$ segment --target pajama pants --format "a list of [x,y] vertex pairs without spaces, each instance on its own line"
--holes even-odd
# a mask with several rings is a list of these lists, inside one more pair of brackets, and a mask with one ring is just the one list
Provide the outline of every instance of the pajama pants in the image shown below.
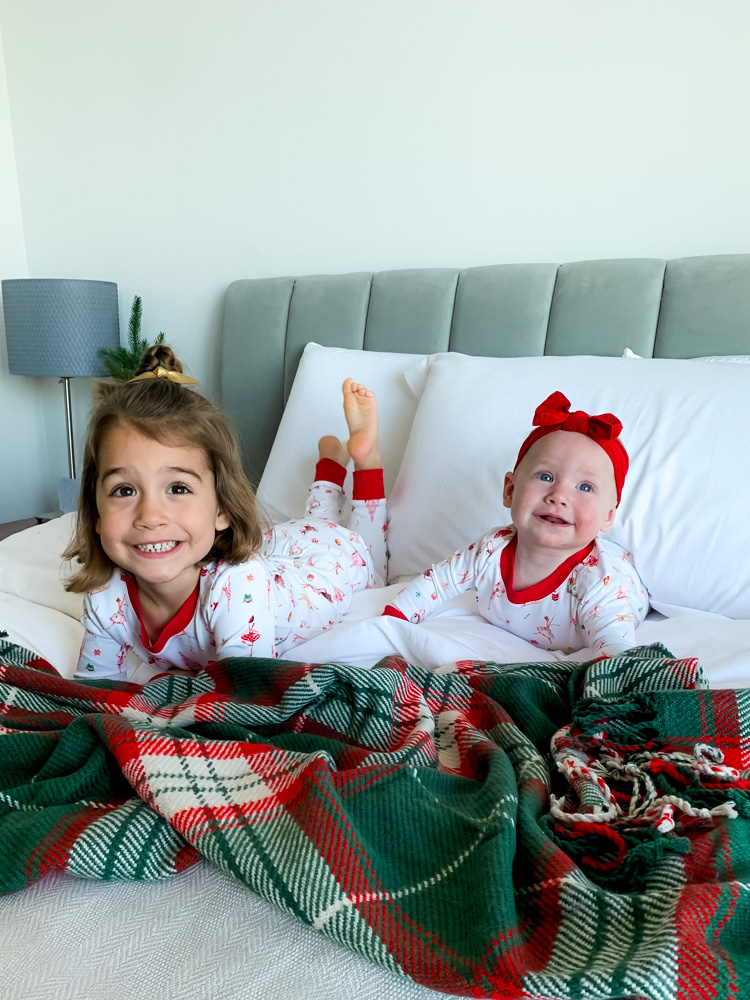
[[304,515],[331,521],[360,535],[369,554],[374,576],[374,586],[384,586],[387,578],[386,519],[386,501],[383,487],[382,470],[363,470],[354,472],[353,496],[347,526],[343,522],[343,513],[346,497],[343,491],[343,486],[346,470],[333,460],[325,459],[318,463],[314,481],[310,489]]

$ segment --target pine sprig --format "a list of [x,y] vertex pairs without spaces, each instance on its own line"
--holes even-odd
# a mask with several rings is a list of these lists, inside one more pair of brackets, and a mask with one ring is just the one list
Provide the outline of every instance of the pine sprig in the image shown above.
[[[136,295],[133,300],[128,327],[128,347],[106,348],[100,349],[99,354],[108,375],[118,381],[128,381],[135,376],[143,358],[151,345],[147,339],[141,337],[142,303],[140,296]],[[166,335],[161,331],[154,342],[154,346],[162,344]]]
[[141,342],[140,335],[142,316],[142,301],[140,296],[136,295],[133,300],[129,322],[129,345],[131,353],[135,356],[139,351],[145,352],[146,347],[145,342]]

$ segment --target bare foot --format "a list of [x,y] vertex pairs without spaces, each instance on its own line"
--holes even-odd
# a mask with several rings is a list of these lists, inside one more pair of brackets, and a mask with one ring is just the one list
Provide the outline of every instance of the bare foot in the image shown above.
[[320,438],[318,445],[319,451],[319,459],[331,459],[346,468],[349,461],[349,453],[346,446],[336,437],[332,435],[328,435]]
[[366,388],[363,384],[355,382],[352,378],[347,378],[342,385],[344,411],[350,434],[346,447],[349,455],[353,459],[355,470],[382,468],[379,450],[377,401],[374,392]]

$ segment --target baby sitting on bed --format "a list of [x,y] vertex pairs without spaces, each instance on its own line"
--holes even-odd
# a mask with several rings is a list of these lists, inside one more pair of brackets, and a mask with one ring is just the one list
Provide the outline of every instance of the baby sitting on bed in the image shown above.
[[612,414],[589,415],[582,411],[570,412],[570,403],[562,393],[554,392],[535,410],[534,428],[522,444],[513,470],[505,475],[503,504],[510,509],[512,525],[492,529],[463,550],[433,566],[404,588],[383,612],[418,624],[444,602],[473,587],[480,612],[484,618],[544,649],[570,652],[587,647],[602,655],[614,655],[635,645],[635,628],[648,614],[649,597],[626,551],[602,535],[612,527],[629,463],[627,453],[620,440],[621,422]]

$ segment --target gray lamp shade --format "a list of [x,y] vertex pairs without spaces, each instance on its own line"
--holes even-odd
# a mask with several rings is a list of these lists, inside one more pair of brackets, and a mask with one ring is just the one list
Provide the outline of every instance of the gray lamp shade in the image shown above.
[[120,345],[117,283],[103,281],[67,279],[7,279],[2,281],[2,292],[9,370],[11,374],[60,377],[83,376],[100,376],[106,374],[98,354],[100,348],[116,348]]

